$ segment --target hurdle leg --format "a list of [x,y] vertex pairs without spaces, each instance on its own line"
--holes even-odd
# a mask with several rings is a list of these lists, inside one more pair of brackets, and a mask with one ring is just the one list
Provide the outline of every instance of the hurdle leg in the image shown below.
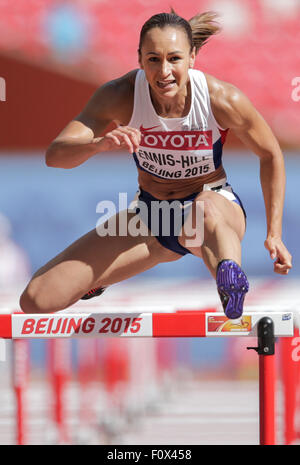
[[271,355],[259,355],[259,399],[260,421],[260,445],[275,445],[276,440],[275,425],[275,354]]
[[28,427],[27,416],[28,412],[27,399],[28,372],[29,368],[29,345],[27,340],[15,339],[12,345],[12,358],[13,368],[12,373],[16,407],[16,434],[15,439],[17,445],[23,445],[27,444],[28,438]]
[[70,340],[54,339],[49,341],[48,348],[48,363],[49,379],[52,387],[53,403],[53,414],[57,432],[57,440],[59,444],[70,444],[70,432],[68,426],[66,415],[66,411],[67,409],[65,395],[66,386],[71,376],[71,351]]
[[292,353],[299,342],[299,329],[295,328],[294,337],[282,338],[280,342],[280,349],[281,375],[283,388],[284,402],[284,441],[286,445],[292,444],[297,438],[297,434],[295,422],[296,417],[297,403],[298,368],[299,362],[298,353],[294,354]]
[[272,319],[268,317],[263,317],[258,323],[257,329],[258,339],[258,347],[256,348],[251,347],[247,349],[252,349],[256,350],[259,356],[259,419],[260,445],[275,445],[276,441],[275,408],[275,386],[276,382],[275,377],[275,348],[274,325]]

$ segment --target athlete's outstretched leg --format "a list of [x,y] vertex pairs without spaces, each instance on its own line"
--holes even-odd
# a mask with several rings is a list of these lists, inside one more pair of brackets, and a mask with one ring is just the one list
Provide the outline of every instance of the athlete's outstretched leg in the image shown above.
[[[153,267],[159,263],[178,260],[181,256],[161,246],[157,239],[151,235],[135,237],[129,234],[125,236],[119,236],[118,229],[115,235],[99,236],[96,230],[92,230],[74,243],[43,267],[34,275],[20,298],[20,306],[25,313],[48,313],[65,309],[76,302],[92,288],[103,287],[122,281]],[[117,216],[116,224],[119,224],[120,216],[126,216],[124,212],[120,212]],[[134,214],[128,213],[126,217],[129,223]]]

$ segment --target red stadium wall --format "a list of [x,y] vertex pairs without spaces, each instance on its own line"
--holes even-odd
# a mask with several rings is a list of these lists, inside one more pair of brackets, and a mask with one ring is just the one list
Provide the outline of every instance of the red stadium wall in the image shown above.
[[81,109],[96,89],[96,86],[90,83],[80,81],[75,78],[7,56],[0,55],[0,74],[6,81],[6,101],[0,101],[1,126],[0,135],[0,150],[36,150],[46,148],[68,122],[79,113]]
[[[95,84],[89,83],[47,68],[8,56],[0,55],[0,63],[1,75],[6,81],[6,101],[0,103],[1,120],[0,143],[0,150],[14,150],[19,151],[44,150],[70,120],[76,116],[97,88]],[[233,147],[241,145],[237,138],[229,131],[225,147]]]
[[[7,77],[7,103],[0,102],[0,109],[2,116],[2,133],[0,147],[20,147],[24,142],[26,147],[38,147],[46,145],[79,110],[97,85],[102,82],[115,78],[138,66],[137,50],[140,30],[143,24],[152,14],[170,10],[170,0],[130,0],[118,0],[114,2],[107,0],[84,2],[80,0],[19,0],[12,2],[0,1],[0,52],[6,56],[17,53],[27,59],[28,64],[0,56],[0,77]],[[171,5],[182,17],[189,18],[199,12],[213,10],[217,12],[222,30],[200,52],[197,58],[196,67],[207,73],[234,84],[246,94],[266,120],[284,148],[299,148],[300,102],[300,47],[300,3],[296,1],[244,0],[207,0],[189,1],[172,0]],[[237,145],[237,140],[230,134],[226,145]],[[77,75],[78,79],[63,76]],[[88,82],[84,85],[80,80]]]

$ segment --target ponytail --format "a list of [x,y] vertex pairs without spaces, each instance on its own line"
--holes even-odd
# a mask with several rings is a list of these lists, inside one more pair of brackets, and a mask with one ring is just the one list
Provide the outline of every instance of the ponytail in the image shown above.
[[199,50],[204,44],[206,44],[210,37],[220,32],[221,28],[215,20],[219,17],[215,12],[210,11],[198,14],[191,18],[189,21],[192,31],[193,45],[196,49],[197,54]]

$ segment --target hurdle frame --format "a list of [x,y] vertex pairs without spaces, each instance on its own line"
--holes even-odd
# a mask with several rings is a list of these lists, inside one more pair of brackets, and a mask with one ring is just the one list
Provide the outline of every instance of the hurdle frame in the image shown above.
[[294,335],[294,321],[292,312],[273,312],[249,311],[245,310],[243,316],[238,320],[229,320],[221,313],[212,308],[188,310],[181,309],[162,313],[148,311],[143,313],[135,312],[120,312],[120,308],[116,308],[116,312],[111,312],[110,306],[110,312],[84,313],[70,313],[59,312],[55,314],[25,314],[21,312],[0,315],[0,337],[6,339],[14,339],[70,337],[180,337],[257,336],[257,347],[247,347],[256,351],[259,357],[259,445],[276,445],[275,386],[276,382],[275,369],[275,337],[290,337]]

